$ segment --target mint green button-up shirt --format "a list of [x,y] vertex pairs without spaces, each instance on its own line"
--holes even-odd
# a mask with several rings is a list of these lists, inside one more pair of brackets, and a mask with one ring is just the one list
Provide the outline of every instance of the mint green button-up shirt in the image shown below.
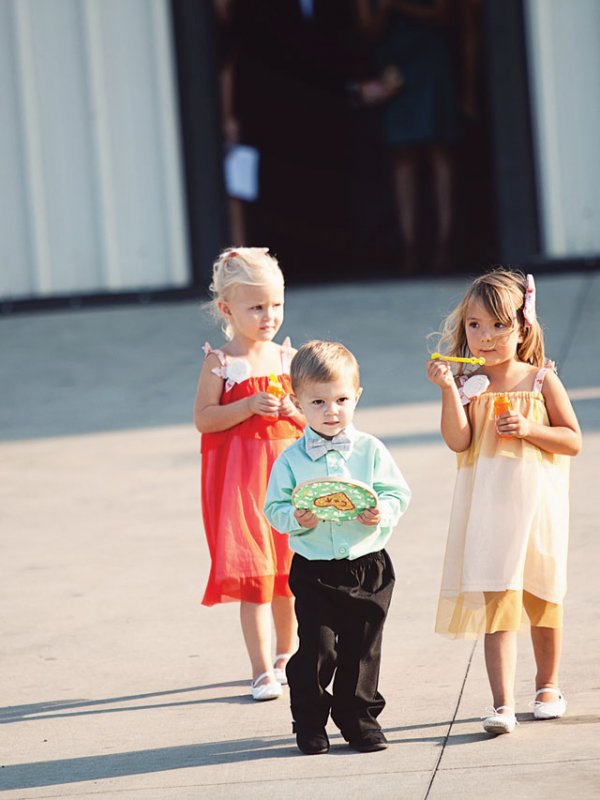
[[[353,443],[349,453],[330,450],[314,461],[308,454],[306,448],[307,438],[322,438],[308,427],[299,440],[284,451],[274,463],[270,477],[264,509],[265,515],[277,532],[289,534],[290,548],[309,560],[355,559],[367,554],[381,550],[386,544],[400,518],[408,506],[411,492],[389,451],[376,437],[350,427],[345,430]],[[366,526],[355,520],[344,522],[319,522],[314,529],[306,529],[299,526],[294,516],[295,509],[291,501],[292,492],[299,483],[317,478],[348,479],[358,480],[372,487],[378,497],[378,507],[381,513],[381,522],[376,526]]]

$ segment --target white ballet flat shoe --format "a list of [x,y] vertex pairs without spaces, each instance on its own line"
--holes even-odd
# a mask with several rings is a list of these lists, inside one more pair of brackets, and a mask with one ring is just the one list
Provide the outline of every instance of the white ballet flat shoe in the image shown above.
[[[486,732],[496,734],[512,733],[518,724],[516,717],[512,708],[508,706],[501,706],[489,709],[492,713],[485,717],[482,717],[483,727]],[[508,709],[511,713],[506,714],[500,714],[501,709]]]
[[[283,691],[280,683],[275,680],[273,671],[269,671],[261,674],[251,683],[250,688],[252,698],[256,701],[264,701],[276,699],[282,696]],[[260,681],[267,677],[272,677],[274,680],[258,685]]]
[[[533,708],[533,715],[535,719],[543,720],[559,718],[565,715],[567,703],[559,689],[552,687],[543,687],[536,691],[535,700],[530,704]],[[556,695],[556,699],[551,701],[538,701],[537,698],[541,693],[549,693]]]
[[276,679],[281,685],[285,685],[288,683],[286,674],[285,667],[281,668],[276,667],[277,662],[282,659],[286,659],[286,663],[293,653],[283,653],[275,656],[274,665],[273,671]]

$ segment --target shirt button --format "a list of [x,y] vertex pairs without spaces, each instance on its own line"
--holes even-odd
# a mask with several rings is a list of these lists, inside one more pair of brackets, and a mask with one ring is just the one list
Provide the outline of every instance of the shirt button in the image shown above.
[[346,555],[348,551],[348,549],[345,545],[341,545],[338,550],[339,554],[344,555]]

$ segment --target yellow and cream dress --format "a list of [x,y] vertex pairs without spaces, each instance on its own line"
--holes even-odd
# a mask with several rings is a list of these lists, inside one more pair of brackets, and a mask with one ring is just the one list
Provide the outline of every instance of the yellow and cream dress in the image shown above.
[[[470,398],[461,391],[464,380],[459,380],[459,391],[465,405],[469,403],[472,434],[470,447],[458,455],[458,466],[436,623],[436,632],[458,638],[471,638],[501,630],[517,630],[522,626],[524,608],[532,625],[554,627],[562,626],[562,603],[566,590],[569,503],[568,496],[570,458],[565,456],[548,453],[522,439],[499,437],[496,432],[494,414],[494,393],[486,392]],[[514,411],[539,424],[550,425],[542,390],[546,367],[536,374],[533,390],[508,393]]]

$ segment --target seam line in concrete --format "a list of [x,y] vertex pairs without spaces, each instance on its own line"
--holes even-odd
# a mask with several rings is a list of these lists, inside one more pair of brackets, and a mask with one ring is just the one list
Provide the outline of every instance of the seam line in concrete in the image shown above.
[[460,704],[464,691],[477,644],[477,639],[473,645],[467,664],[463,680],[456,703],[453,715],[450,721],[447,732],[440,749],[440,753],[432,772],[431,778],[427,787],[423,800],[428,800],[435,778],[439,770],[446,746],[459,710]]
[[559,759],[554,759],[550,761],[543,761],[539,759],[532,761],[522,761],[524,762],[515,761],[495,763],[488,763],[473,765],[466,767],[464,765],[453,767],[447,767],[442,770],[446,773],[457,771],[467,771],[503,769],[508,767],[514,769],[533,766],[542,768],[551,765],[558,765],[563,764],[566,766],[570,766],[574,764],[593,763],[597,763],[599,758],[593,757],[576,758],[568,758],[563,760]]

